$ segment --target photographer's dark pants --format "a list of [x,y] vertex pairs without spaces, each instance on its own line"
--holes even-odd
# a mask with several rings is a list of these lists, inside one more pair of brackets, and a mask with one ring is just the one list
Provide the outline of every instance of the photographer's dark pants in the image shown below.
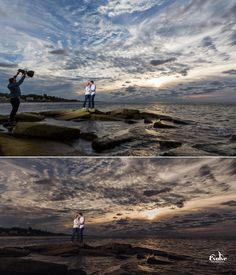
[[16,114],[19,108],[20,103],[20,99],[18,98],[12,98],[11,97],[10,102],[12,106],[12,110],[10,114],[10,122],[13,122],[15,119]]
[[95,95],[96,94],[90,96],[90,107],[93,108],[94,108],[95,104],[94,101]]
[[73,228],[73,232],[71,237],[71,241],[74,241],[75,236],[77,241],[79,240],[79,236],[80,230],[79,228]]
[[86,97],[85,98],[83,106],[85,109],[86,105],[87,101],[90,109],[91,106],[89,105],[91,104],[91,100],[90,99],[91,95],[89,94],[84,96]]
[[80,242],[83,242],[83,234],[84,228],[80,228],[79,231],[80,238]]

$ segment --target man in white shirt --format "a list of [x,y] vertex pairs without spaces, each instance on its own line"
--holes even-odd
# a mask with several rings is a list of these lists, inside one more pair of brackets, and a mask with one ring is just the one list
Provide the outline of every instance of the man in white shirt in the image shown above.
[[85,219],[82,213],[79,213],[79,219],[78,217],[79,223],[79,228],[80,242],[83,242],[83,233],[84,229]]
[[73,222],[73,232],[71,238],[71,240],[73,243],[75,236],[77,241],[79,240],[79,236],[80,228],[79,229],[80,225],[79,220],[79,215],[75,215]]
[[90,98],[90,103],[91,101],[90,106],[93,110],[95,105],[94,103],[94,99],[96,94],[96,86],[94,82],[94,81],[91,80],[90,82],[91,84],[90,89],[91,93]]
[[89,81],[86,85],[85,90],[85,100],[84,98],[83,108],[86,108],[86,105],[88,101],[88,107],[91,108],[91,84]]

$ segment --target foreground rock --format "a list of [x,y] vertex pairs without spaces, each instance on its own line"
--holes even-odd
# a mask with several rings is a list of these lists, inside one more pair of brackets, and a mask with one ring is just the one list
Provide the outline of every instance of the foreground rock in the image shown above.
[[58,142],[48,140],[44,140],[31,138],[17,138],[7,134],[0,133],[0,155],[3,156],[65,156],[69,155],[73,156],[82,154],[78,151],[77,151],[72,147],[66,144]]
[[103,137],[95,139],[92,143],[92,148],[97,152],[101,152],[105,150],[111,149],[126,142],[129,142],[135,140],[135,138],[131,133],[127,133],[119,136],[111,136]]
[[68,269],[67,265],[48,262],[37,261],[28,259],[12,258],[2,258],[1,256],[0,261],[0,274],[9,275],[18,275],[22,274],[27,275],[67,275]]
[[85,244],[68,243],[66,244],[58,244],[42,245],[28,246],[24,247],[28,252],[28,249],[31,253],[35,253],[43,255],[52,256],[66,256],[71,255],[96,256],[100,257],[107,256],[117,257],[118,256],[127,256],[123,258],[125,259],[130,256],[136,256],[142,254],[144,259],[154,255],[154,256],[163,257],[174,260],[191,260],[191,257],[180,255],[159,250],[140,247],[135,247],[129,244],[121,243],[112,243],[104,245],[98,246],[92,246]]
[[236,145],[235,143],[229,144],[225,144],[220,143],[216,144],[195,144],[193,147],[197,149],[202,150],[211,154],[225,156],[236,156]]
[[[62,244],[53,244],[28,246],[20,248],[5,248],[0,250],[0,274],[11,275],[22,274],[29,275],[34,274],[51,275],[55,274],[78,275],[87,275],[86,271],[90,274],[154,274],[155,266],[167,266],[177,262],[178,261],[192,261],[191,257],[180,255],[159,250],[133,246],[129,244],[121,243],[110,243],[98,246],[91,246],[86,244],[70,243],[66,243]],[[109,261],[104,261],[104,257],[108,257]],[[57,264],[60,262],[64,262],[66,264]],[[94,262],[99,263],[97,266]],[[109,264],[109,262],[113,263],[115,264]]]
[[20,113],[16,115],[16,121],[25,122],[36,122],[41,121],[45,119],[45,116],[42,115],[38,113],[30,112],[22,112],[24,113]]
[[159,258],[155,257],[149,257],[147,260],[147,264],[162,265],[167,265],[165,264],[169,265],[167,264],[172,264],[174,263],[166,260],[163,260]]
[[23,136],[41,138],[56,140],[71,140],[79,138],[80,134],[80,130],[75,128],[70,128],[61,126],[57,126],[48,124],[43,124],[27,122],[22,122],[24,123],[17,123],[15,130],[13,135],[19,137]]
[[155,128],[165,129],[169,129],[176,128],[176,126],[168,124],[163,123],[160,121],[158,121],[154,123],[153,126]]
[[185,144],[183,144],[183,145],[176,148],[171,149],[160,154],[162,156],[216,156],[216,154],[212,153],[206,152],[202,150],[194,148],[192,146]]
[[76,121],[85,120],[111,121],[124,121],[128,123],[135,123],[135,120],[144,120],[144,123],[150,123],[154,120],[160,120],[167,121],[171,122],[175,124],[187,125],[191,123],[190,121],[183,120],[165,115],[148,112],[142,112],[136,109],[129,109],[122,108],[104,112],[97,110],[87,110],[83,109],[73,110],[56,110],[44,112],[40,112],[41,115],[48,117],[54,118],[58,120],[72,120]]
[[[16,116],[16,121],[25,122],[37,122],[41,121],[45,119],[45,116],[42,115],[38,113],[30,112],[25,112],[21,113],[18,113]],[[8,121],[9,120],[8,116],[0,115],[0,123],[3,123]]]

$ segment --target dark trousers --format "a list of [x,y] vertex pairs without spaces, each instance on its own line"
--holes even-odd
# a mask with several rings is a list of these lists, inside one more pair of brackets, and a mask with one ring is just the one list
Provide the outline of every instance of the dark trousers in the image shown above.
[[20,103],[20,99],[18,98],[12,98],[11,97],[10,102],[12,106],[12,110],[10,114],[10,120],[12,123],[15,119],[16,114],[19,108]]
[[84,109],[86,106],[87,101],[90,109],[91,106],[89,105],[91,104],[91,100],[90,99],[91,95],[87,94],[89,95],[85,95],[85,99],[83,105]]
[[79,240],[79,236],[80,230],[79,228],[73,228],[73,232],[71,237],[71,241],[74,241],[75,237],[76,237],[77,242]]
[[80,242],[83,242],[83,234],[84,228],[80,228],[79,231],[80,238]]
[[90,96],[90,107],[93,108],[94,108],[95,104],[94,101],[95,95],[96,94]]

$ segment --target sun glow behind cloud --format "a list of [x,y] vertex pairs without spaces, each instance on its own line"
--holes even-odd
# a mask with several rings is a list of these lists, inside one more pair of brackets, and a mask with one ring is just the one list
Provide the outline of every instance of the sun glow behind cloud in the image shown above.
[[206,227],[210,225],[227,223],[231,224],[234,220],[232,209],[235,205],[234,197],[236,192],[235,179],[235,163],[233,159],[224,160],[214,159],[162,159],[72,159],[10,159],[1,161],[0,182],[2,211],[0,216],[1,226],[15,225],[20,226],[35,226],[41,228],[67,230],[71,227],[71,222],[75,213],[80,211],[85,213],[88,231],[109,233],[137,232],[144,229],[152,234],[157,231],[161,232],[181,230],[193,227]]
[[[116,97],[120,97],[119,90],[124,87],[138,85],[142,86],[153,87],[153,94],[158,96],[160,87],[168,89],[170,85],[174,85],[177,77],[185,83],[186,87],[194,85],[184,80],[193,81],[198,81],[204,78],[206,87],[210,78],[225,77],[224,89],[231,85],[223,71],[234,69],[236,58],[234,51],[235,47],[234,12],[235,2],[231,0],[224,2],[220,0],[213,1],[189,0],[123,1],[74,1],[70,0],[53,3],[49,1],[39,1],[35,4],[31,1],[24,1],[20,0],[10,1],[3,0],[0,4],[1,41],[0,50],[0,65],[1,75],[0,82],[4,82],[19,67],[32,69],[36,71],[37,82],[30,81],[28,90],[33,90],[41,91],[43,81],[49,93],[59,93],[59,89],[54,85],[59,81],[69,84],[63,89],[67,97],[72,97],[76,94],[78,89],[83,90],[83,83],[88,79],[92,78],[96,80],[100,94],[104,91],[117,89]],[[133,92],[133,98],[145,97],[148,93],[139,93],[138,89]],[[176,88],[174,96],[181,96],[182,90]],[[189,94],[197,92],[193,88]],[[7,11],[11,5],[11,14]],[[104,92],[104,97],[111,95]]]

